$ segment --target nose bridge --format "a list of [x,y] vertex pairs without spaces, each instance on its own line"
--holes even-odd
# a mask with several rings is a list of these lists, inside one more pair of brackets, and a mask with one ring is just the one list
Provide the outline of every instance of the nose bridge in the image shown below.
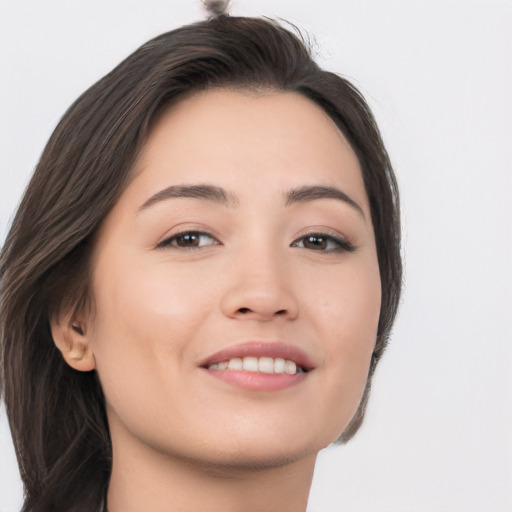
[[222,308],[225,315],[241,319],[250,319],[262,321],[269,320],[277,316],[287,317],[291,319],[295,318],[298,312],[298,306],[293,291],[289,267],[286,256],[286,248],[279,243],[274,243],[264,237],[258,237],[247,241],[237,250],[237,254],[228,270],[229,276],[226,276],[226,287],[222,302]]

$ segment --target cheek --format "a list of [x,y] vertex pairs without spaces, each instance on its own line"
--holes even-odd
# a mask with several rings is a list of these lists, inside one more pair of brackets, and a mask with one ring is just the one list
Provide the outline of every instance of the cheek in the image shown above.
[[377,264],[361,272],[350,274],[346,281],[346,285],[341,292],[342,300],[338,310],[332,310],[333,326],[337,333],[334,342],[337,356],[344,368],[344,372],[348,375],[359,376],[364,388],[371,355],[375,346],[381,305],[381,290],[380,279]]
[[378,263],[374,257],[367,260],[355,261],[353,265],[348,265],[333,269],[331,275],[323,277],[321,281],[322,285],[309,288],[315,293],[307,300],[315,307],[316,327],[319,332],[329,331],[328,342],[328,349],[335,354],[341,355],[344,350],[363,353],[373,348],[375,344],[381,304],[381,284]]
[[314,321],[314,331],[321,334],[325,357],[321,369],[326,398],[323,411],[330,441],[336,440],[348,424],[358,407],[366,385],[371,355],[375,345],[380,312],[381,296],[380,277],[376,260],[371,264],[341,272],[329,280],[324,280],[324,287],[317,287],[311,304],[317,304],[312,314]]
[[143,346],[152,345],[151,340],[169,339],[173,332],[191,328],[191,324],[204,309],[204,305],[209,301],[208,291],[210,287],[201,279],[180,268],[171,270],[165,263],[149,264],[145,261],[127,257],[123,260],[117,257],[115,266],[99,260],[95,273],[94,292],[98,315],[96,323],[99,330],[110,330],[115,328],[116,332],[122,332],[130,340]]
[[[187,347],[202,324],[212,301],[211,290],[203,280],[192,277],[180,269],[171,272],[168,265],[162,264],[149,265],[128,254],[109,259],[107,251],[97,263],[93,282],[96,310],[93,348],[98,370],[107,398],[114,402],[131,388],[147,389],[148,393],[158,389],[165,389],[171,365],[178,369],[192,356]],[[150,381],[157,381],[152,391],[149,386]]]

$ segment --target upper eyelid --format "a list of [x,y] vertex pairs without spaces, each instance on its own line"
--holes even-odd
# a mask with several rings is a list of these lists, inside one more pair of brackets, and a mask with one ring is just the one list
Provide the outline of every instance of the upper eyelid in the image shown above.
[[183,236],[189,234],[195,234],[201,236],[207,236],[218,243],[214,245],[216,245],[221,243],[217,237],[211,233],[203,230],[185,229],[164,237],[163,239],[156,244],[156,248],[160,248],[170,246],[170,242],[180,236]]
[[292,245],[301,240],[309,236],[316,236],[325,238],[334,241],[340,245],[344,249],[351,252],[355,250],[356,248],[352,241],[344,236],[338,234],[334,235],[323,231],[311,231],[294,239],[294,241],[289,245]]
[[327,237],[344,242],[348,244],[352,244],[352,239],[339,231],[337,229],[325,227],[320,227],[313,226],[306,229],[298,235],[296,237],[294,241],[303,238],[303,237],[316,235],[317,236]]
[[[297,236],[291,241],[290,246],[302,239],[308,236],[315,236],[327,238],[336,242],[343,246],[348,250],[355,250],[356,247],[350,238],[347,237],[336,231],[324,228],[319,228],[317,229],[313,228]],[[216,241],[218,245],[223,245],[219,238],[211,230],[189,228],[183,229],[164,237],[156,245],[157,248],[167,246],[172,239],[188,234],[196,234],[200,236],[206,236]]]

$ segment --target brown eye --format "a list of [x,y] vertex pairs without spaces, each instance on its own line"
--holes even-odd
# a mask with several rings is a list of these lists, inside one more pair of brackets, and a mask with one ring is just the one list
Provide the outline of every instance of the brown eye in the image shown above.
[[169,247],[179,249],[198,249],[206,246],[217,245],[219,242],[213,237],[207,233],[201,232],[189,231],[176,234],[158,244],[157,248],[162,248]]
[[175,244],[180,247],[198,247],[200,243],[200,235],[196,233],[187,233],[185,234],[179,235],[175,237]]
[[324,237],[314,235],[310,235],[303,238],[303,247],[309,249],[320,250],[324,250],[328,248],[328,240]]
[[355,247],[345,240],[329,235],[318,233],[313,233],[304,236],[292,243],[290,246],[322,252],[341,252],[346,251],[351,252],[355,250]]

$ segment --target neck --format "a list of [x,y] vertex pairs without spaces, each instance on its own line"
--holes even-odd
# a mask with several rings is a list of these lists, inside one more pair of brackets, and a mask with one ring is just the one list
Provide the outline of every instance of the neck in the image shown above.
[[113,437],[113,466],[108,492],[107,503],[109,512],[172,512],[176,511],[201,512],[208,510],[217,510],[225,512],[255,512],[263,510],[267,512],[305,512],[316,458],[316,453],[276,467],[269,463],[259,466],[243,465],[208,464],[178,458],[158,452],[147,446],[136,443],[118,443]]

